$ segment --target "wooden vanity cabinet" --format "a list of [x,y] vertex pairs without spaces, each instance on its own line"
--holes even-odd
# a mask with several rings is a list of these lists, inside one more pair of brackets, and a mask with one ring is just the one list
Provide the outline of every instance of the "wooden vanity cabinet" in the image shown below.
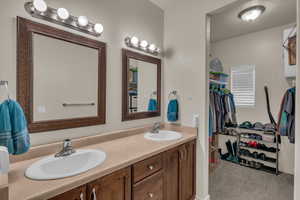
[[130,167],[125,169],[121,170],[112,174],[99,179],[88,184],[87,185],[87,200],[131,200],[131,171]]
[[57,196],[53,198],[49,199],[50,200],[86,200],[86,185],[79,187],[64,193]]
[[89,183],[83,186],[67,192],[49,200],[133,200],[194,200],[195,196],[196,162],[196,142],[192,141],[175,148],[152,157],[137,163],[127,168],[118,171]]
[[195,141],[188,143],[183,145],[177,148],[170,150],[164,154],[164,169],[165,167],[164,176],[164,200],[193,200],[195,197],[195,191],[196,169],[196,145]]
[[195,142],[192,142],[185,144],[179,148],[179,192],[180,200],[194,200],[195,197],[196,187],[195,188],[196,182],[196,144]]

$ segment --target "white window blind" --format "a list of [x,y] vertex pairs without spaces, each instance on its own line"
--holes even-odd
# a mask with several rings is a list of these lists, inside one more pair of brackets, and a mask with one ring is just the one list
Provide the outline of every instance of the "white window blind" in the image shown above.
[[234,96],[234,98],[236,106],[241,106],[250,107],[255,106],[255,66],[253,65],[241,65],[243,66],[232,67],[231,70],[231,91]]

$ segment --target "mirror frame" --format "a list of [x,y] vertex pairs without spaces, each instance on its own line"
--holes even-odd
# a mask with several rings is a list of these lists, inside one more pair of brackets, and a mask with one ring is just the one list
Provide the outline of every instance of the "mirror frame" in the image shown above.
[[[105,124],[106,118],[106,44],[102,42],[94,40],[68,32],[23,18],[17,16],[17,99],[24,110],[25,116],[27,117],[29,133],[32,133],[57,130],[78,127]],[[42,121],[33,121],[33,69],[34,66],[33,61],[33,35],[34,33],[46,36],[52,38],[96,49],[98,52],[98,89],[97,116],[72,118],[66,119],[58,119]]]
[[[149,118],[153,117],[157,117],[161,115],[161,61],[160,59],[135,52],[131,51],[127,49],[122,49],[122,68],[123,66],[122,82],[123,86],[122,87],[123,91],[122,92],[122,121],[126,121],[133,120]],[[128,90],[128,83],[129,63],[129,59],[134,59],[145,62],[152,63],[156,65],[157,65],[157,106],[158,110],[155,112],[143,112],[129,113],[129,109]]]

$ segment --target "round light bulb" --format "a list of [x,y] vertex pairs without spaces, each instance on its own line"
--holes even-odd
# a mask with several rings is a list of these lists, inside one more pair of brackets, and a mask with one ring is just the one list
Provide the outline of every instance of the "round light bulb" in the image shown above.
[[142,40],[140,44],[142,48],[146,48],[148,46],[148,42],[145,40],[143,40],[143,42]]
[[161,51],[161,49],[157,48],[156,51],[158,53],[162,52]]
[[97,23],[97,24],[94,25],[94,31],[99,34],[101,34],[103,32],[104,28],[102,24]]
[[63,20],[67,20],[69,17],[70,16],[68,10],[64,8],[58,8],[57,10],[57,14],[59,18]]
[[34,8],[38,11],[40,12],[44,12],[47,11],[47,5],[45,1],[43,0],[34,0],[33,3]]
[[79,16],[78,19],[78,24],[83,27],[87,26],[89,22],[87,17],[85,16]]
[[131,44],[135,46],[138,46],[139,40],[137,37],[133,36],[130,40]]
[[151,44],[149,47],[149,50],[153,52],[154,50],[155,52],[156,46],[155,44]]

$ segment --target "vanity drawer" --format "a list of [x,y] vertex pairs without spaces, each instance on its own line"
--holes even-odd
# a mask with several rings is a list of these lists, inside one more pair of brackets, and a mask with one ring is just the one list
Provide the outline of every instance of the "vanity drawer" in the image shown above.
[[162,171],[160,171],[153,175],[134,185],[133,190],[133,200],[163,200],[163,178]]
[[136,183],[149,176],[162,169],[162,155],[157,155],[159,156],[152,157],[150,158],[133,165],[133,177],[134,183]]

